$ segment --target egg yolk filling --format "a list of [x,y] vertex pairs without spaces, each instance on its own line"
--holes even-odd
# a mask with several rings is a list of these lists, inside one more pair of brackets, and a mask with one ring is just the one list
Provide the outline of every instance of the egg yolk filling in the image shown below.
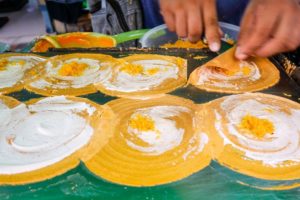
[[188,41],[181,40],[177,40],[174,44],[168,43],[161,46],[163,48],[194,48],[199,49],[206,48],[207,46],[204,42],[200,41],[199,41],[196,43],[192,43]]
[[153,68],[145,70],[144,69],[142,65],[134,64],[127,64],[123,66],[122,66],[120,70],[121,71],[125,72],[126,73],[134,76],[139,75],[154,75],[158,73],[159,72],[159,68]]
[[138,75],[143,73],[143,71],[144,71],[142,66],[140,65],[131,64],[127,64],[123,66],[122,66],[120,70],[128,74],[133,75]]
[[21,65],[21,66],[25,65],[26,62],[23,60],[17,60],[9,62],[11,65]]
[[267,119],[263,119],[253,116],[249,115],[245,115],[242,119],[239,125],[239,129],[240,128],[247,131],[247,132],[252,134],[253,135],[257,138],[263,138],[268,134],[273,134],[274,130],[274,126],[272,122]]
[[242,68],[242,72],[244,76],[246,76],[250,75],[251,71],[251,67],[249,66],[245,66]]
[[136,129],[139,131],[151,131],[155,130],[155,125],[154,120],[149,117],[141,114],[137,114],[129,120],[129,125],[131,128]]
[[84,72],[87,67],[88,69],[88,64],[84,63],[72,62],[68,63],[63,64],[61,68],[59,69],[58,74],[62,76],[79,76],[83,75]]
[[147,74],[152,75],[154,75],[158,73],[159,72],[159,68],[151,68],[153,69],[149,69],[147,70]]

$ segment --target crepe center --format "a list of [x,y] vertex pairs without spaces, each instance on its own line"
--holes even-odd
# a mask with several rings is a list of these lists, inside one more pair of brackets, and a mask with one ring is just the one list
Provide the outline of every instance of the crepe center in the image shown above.
[[299,123],[300,111],[296,109],[282,109],[279,101],[277,105],[269,104],[270,99],[252,98],[254,99],[239,99],[239,95],[228,97],[221,103],[221,109],[225,112],[223,116],[225,117],[224,126],[222,126],[221,117],[220,113],[216,112],[216,121],[215,126],[221,136],[224,140],[224,144],[230,144],[234,147],[244,152],[247,157],[255,160],[259,160],[268,165],[276,165],[288,160],[295,161],[299,161],[300,157],[299,145],[300,131]]
[[147,69],[146,70],[142,64],[135,64],[129,63],[121,67],[120,71],[122,71],[130,75],[136,76],[137,75],[149,75],[151,76],[157,74],[159,72],[159,68],[157,67]]
[[[180,70],[181,65],[178,64],[171,61],[158,58],[156,59],[148,59],[146,55],[146,58],[142,59],[132,59],[126,60],[118,65],[115,69],[114,73],[108,78],[102,81],[100,86],[103,86],[105,90],[115,91],[128,93],[131,92],[135,92],[148,91],[151,89],[155,89],[155,91],[159,91],[161,87],[162,89],[166,87],[166,88],[174,82],[176,83],[180,76],[181,71]],[[170,79],[170,82],[166,81]]]
[[239,125],[239,126],[242,130],[246,131],[247,134],[250,134],[257,138],[263,138],[268,134],[273,134],[274,130],[274,126],[272,122],[270,120],[256,117],[248,114],[243,117]]
[[153,131],[155,128],[155,123],[153,119],[151,117],[142,115],[143,114],[138,114],[129,120],[129,126],[134,129],[137,129],[139,131]]
[[95,58],[74,58],[75,56],[67,59],[63,58],[61,59],[57,59],[61,57],[54,58],[49,60],[45,64],[46,72],[45,76],[39,76],[41,78],[29,84],[29,89],[30,89],[38,93],[49,96],[54,94],[79,95],[95,92],[94,84],[106,79],[110,76],[110,68],[106,66],[107,64],[106,62]]
[[145,70],[143,70],[143,66],[139,65],[131,64],[127,64],[123,66],[122,66],[120,70],[126,73],[132,75],[134,75],[143,74],[141,73]]
[[182,141],[185,129],[179,125],[177,119],[182,112],[189,112],[188,108],[177,106],[154,106],[156,107],[151,107],[137,110],[131,115],[128,121],[127,127],[127,131],[130,137],[126,138],[127,145],[134,149],[144,153],[155,155],[159,155],[171,150],[180,145]]
[[60,69],[59,68],[58,74],[62,76],[82,76],[84,72],[88,67],[88,64],[84,63],[80,63],[73,61],[72,62],[63,64]]

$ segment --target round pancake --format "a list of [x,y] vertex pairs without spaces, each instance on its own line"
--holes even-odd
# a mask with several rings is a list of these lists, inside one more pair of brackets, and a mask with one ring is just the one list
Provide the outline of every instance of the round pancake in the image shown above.
[[[8,105],[14,105],[16,106],[6,107],[0,104],[0,112],[2,117],[5,113],[7,120],[1,123],[0,128],[0,184],[7,184],[12,185],[30,183],[36,182],[52,178],[65,172],[77,166],[80,162],[92,157],[96,151],[108,142],[104,141],[109,137],[109,130],[109,122],[114,115],[109,108],[105,106],[101,106],[88,100],[74,97],[57,96],[31,100],[25,104],[21,103],[16,104],[15,101],[10,101]],[[104,138],[103,131],[106,133]]]
[[187,80],[186,76],[187,72],[187,65],[186,60],[178,57],[156,55],[152,54],[138,54],[119,59],[119,62],[115,64],[113,70],[107,79],[96,84],[97,89],[105,94],[121,97],[138,99],[141,98],[147,98],[161,96],[161,95],[172,91],[181,86],[185,85]]
[[234,95],[221,98],[213,101],[205,105],[205,132],[208,133],[212,141],[213,152],[213,156],[220,164],[240,173],[262,179],[273,180],[293,180],[300,179],[300,104],[284,98],[272,95],[256,93],[248,93],[246,94]]
[[189,83],[200,89],[214,92],[227,93],[239,93],[259,91],[265,89],[274,85],[279,81],[280,75],[278,70],[268,59],[260,58],[252,58],[247,61],[240,61],[240,67],[238,71],[230,71],[222,68],[211,66],[205,66],[199,67],[192,72],[189,79]]
[[6,54],[0,54],[0,94],[5,94],[17,91],[23,89],[24,85],[25,84],[35,79],[38,73],[39,69],[35,67],[37,64],[45,60],[45,58],[43,57],[32,54],[30,54],[4,53]]
[[60,55],[52,57],[46,61],[40,64],[44,69],[44,74],[40,76],[38,80],[26,85],[26,89],[33,92],[46,96],[63,95],[78,96],[97,92],[97,91],[94,85],[95,83],[100,82],[107,77],[110,73],[111,69],[111,65],[106,65],[109,63],[114,63],[115,59],[108,55],[98,54],[68,54],[64,55]]
[[150,186],[164,184],[182,179],[200,170],[209,165],[211,159],[209,152],[209,140],[206,134],[201,132],[202,120],[203,115],[196,115],[195,111],[198,107],[189,100],[177,97],[166,95],[166,96],[149,100],[141,100],[119,99],[112,101],[107,104],[116,113],[116,118],[111,126],[114,128],[114,133],[107,144],[93,157],[89,160],[85,162],[86,167],[94,174],[113,183],[134,186]]

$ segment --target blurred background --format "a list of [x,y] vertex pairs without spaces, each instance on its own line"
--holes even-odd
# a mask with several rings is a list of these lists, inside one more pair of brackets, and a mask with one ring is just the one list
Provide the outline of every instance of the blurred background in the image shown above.
[[77,0],[56,1],[34,0],[0,0],[0,42],[11,45],[11,49],[16,49],[21,48],[37,36],[54,33],[61,33],[79,31],[92,31],[91,22],[91,18],[88,6],[87,1]]

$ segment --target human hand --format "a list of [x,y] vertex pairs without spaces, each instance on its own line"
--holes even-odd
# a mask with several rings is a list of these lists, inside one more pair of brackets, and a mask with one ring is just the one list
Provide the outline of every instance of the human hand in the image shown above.
[[298,0],[251,0],[247,8],[241,23],[241,31],[238,40],[238,47],[235,55],[239,59],[243,60],[253,55],[255,56],[266,57],[282,52],[294,50],[300,45],[300,5]]
[[209,48],[213,51],[218,51],[220,48],[220,39],[222,35],[222,32],[219,27],[216,8],[216,4],[215,0],[160,0],[160,7],[164,20],[170,31],[175,31],[179,37],[185,38],[187,37],[192,42],[196,42],[200,40],[203,33],[205,31],[205,36],[209,45]]

